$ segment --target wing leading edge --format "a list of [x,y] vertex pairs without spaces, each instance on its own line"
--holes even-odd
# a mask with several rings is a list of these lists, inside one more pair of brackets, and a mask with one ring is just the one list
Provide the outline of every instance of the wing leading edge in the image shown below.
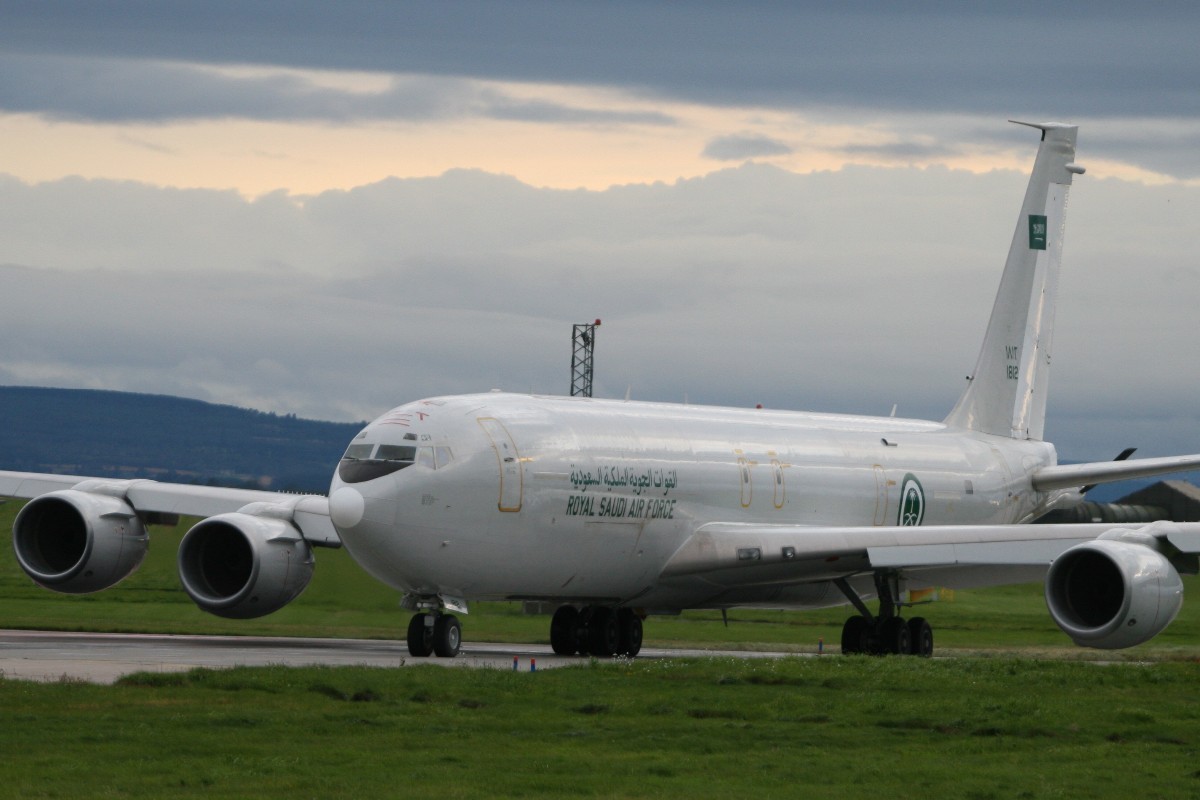
[[141,514],[146,513],[206,517],[247,510],[257,515],[290,521],[298,528],[306,541],[316,546],[339,547],[341,542],[330,520],[327,497],[221,487],[166,483],[143,479],[124,480],[62,475],[0,471],[0,496],[31,499],[56,491],[72,490],[123,499],[132,509]]

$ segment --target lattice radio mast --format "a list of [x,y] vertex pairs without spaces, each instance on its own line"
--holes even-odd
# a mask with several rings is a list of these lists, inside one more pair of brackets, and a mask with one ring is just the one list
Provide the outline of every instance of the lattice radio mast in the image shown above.
[[601,325],[601,319],[596,319],[592,324],[574,324],[573,329],[573,352],[572,365],[571,396],[592,397],[595,335],[595,329]]

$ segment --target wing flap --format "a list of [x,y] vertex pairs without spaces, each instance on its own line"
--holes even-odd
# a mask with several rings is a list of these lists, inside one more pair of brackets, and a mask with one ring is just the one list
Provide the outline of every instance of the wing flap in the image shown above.
[[[962,566],[1046,566],[1069,548],[1124,526],[1104,522],[1051,525],[1005,525],[889,527],[818,527],[715,523],[700,527],[677,551],[662,572],[667,577],[743,570],[769,574],[775,579],[805,580],[833,576],[863,569]],[[1144,533],[1166,539],[1183,552],[1200,552],[1200,523],[1160,523],[1140,528]]]
[[1192,554],[1200,554],[1200,531],[1194,531],[1190,529],[1183,530],[1171,530],[1166,533],[1167,540],[1175,547],[1183,553]]
[[1025,540],[1009,542],[983,542],[959,544],[920,545],[868,548],[868,558],[873,568],[905,568],[962,565],[1025,566],[1046,566],[1066,550],[1093,537],[1044,540]]

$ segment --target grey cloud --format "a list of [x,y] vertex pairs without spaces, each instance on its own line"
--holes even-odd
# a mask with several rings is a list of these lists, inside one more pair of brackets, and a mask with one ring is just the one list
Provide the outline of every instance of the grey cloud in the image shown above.
[[519,121],[542,122],[555,122],[575,124],[617,124],[668,125],[676,123],[675,117],[659,112],[631,111],[579,108],[541,101],[533,102],[509,102],[496,103],[488,108],[484,115],[490,118]]
[[650,4],[629,0],[607,4],[464,1],[388,4],[357,0],[334,4],[311,0],[280,5],[214,0],[166,4],[73,2],[24,4],[6,10],[0,46],[12,53],[94,56],[223,64],[247,63],[626,87],[649,95],[723,104],[968,112],[1000,116],[1020,108],[1058,116],[1195,116],[1200,110],[1200,93],[1193,91],[1198,57],[1194,42],[1200,8],[1188,3],[1156,4],[1153,11],[1119,1],[1090,3],[1085,14],[1072,4],[1010,3],[1001,6],[943,3],[915,6],[881,2],[758,4],[747,6],[710,3]]
[[[304,198],[278,193],[253,201],[225,192],[170,190],[123,182],[71,179],[33,186],[0,177],[0,279],[0,367],[7,381],[167,392],[319,418],[363,419],[416,396],[496,389],[566,392],[570,323],[604,318],[597,350],[597,394],[638,398],[886,414],[896,402],[904,415],[938,418],[947,412],[976,356],[1026,179],[1020,173],[859,167],[801,175],[750,163],[670,185],[631,185],[600,192],[534,189],[511,178],[460,169],[437,178],[397,180]],[[1084,176],[1073,189],[1055,342],[1055,375],[1049,428],[1064,458],[1103,459],[1132,443],[1150,455],[1200,450],[1192,375],[1179,364],[1200,363],[1192,298],[1200,295],[1194,220],[1200,217],[1200,188],[1150,187]]]
[[136,137],[125,134],[118,135],[120,141],[130,144],[138,148],[163,155],[179,155],[178,151],[172,148],[167,147]]
[[39,113],[54,119],[101,121],[105,122],[154,121],[232,117],[264,120],[295,119],[338,121],[384,118],[418,119],[451,116],[470,103],[472,91],[466,82],[447,79],[394,79],[386,92],[363,94],[318,87],[295,75],[236,77],[188,65],[159,61],[7,56],[0,56],[0,107],[15,113]]
[[120,58],[85,58],[0,54],[0,109],[14,113],[38,113],[51,119],[108,122],[165,122],[189,119],[232,118],[263,120],[301,120],[340,123],[367,120],[432,120],[467,116],[574,124],[672,124],[673,118],[663,113],[603,108],[597,109],[538,100],[517,99],[462,78],[405,75],[393,77],[385,90],[374,92],[348,91],[319,86],[296,74],[235,75],[188,64]]
[[[236,118],[347,123],[364,120],[424,121],[477,117],[579,125],[672,125],[668,112],[615,106],[592,107],[534,97],[512,97],[478,82],[485,79],[616,88],[644,100],[771,108],[885,129],[896,142],[860,153],[903,162],[953,151],[956,144],[1012,146],[1009,135],[971,121],[1016,117],[1103,123],[1123,133],[1095,139],[1091,153],[1179,178],[1200,177],[1200,95],[1194,85],[1200,62],[1193,34],[1200,26],[1200,4],[1158,3],[1151,14],[1131,3],[1092,2],[1085,15],[1069,4],[1015,3],[987,6],[947,3],[906,6],[883,2],[756,4],[543,3],[527,0],[498,4],[478,0],[384,4],[360,0],[336,4],[307,0],[280,5],[215,0],[166,4],[51,2],[6,7],[0,31],[0,110],[40,114],[55,119],[113,121]],[[347,92],[312,83],[293,72],[243,77],[201,67],[247,65],[325,70],[368,70],[394,76],[391,85],[374,93]]]
[[794,150],[785,143],[765,136],[749,134],[741,134],[718,137],[709,141],[701,153],[705,157],[717,160],[740,160],[789,154]]
[[1200,127],[1180,123],[1151,120],[1105,120],[1100,124],[1087,125],[1088,148],[1098,158],[1105,158],[1132,164],[1157,173],[1188,179],[1200,178]]
[[677,121],[670,115],[655,111],[638,111],[604,108],[588,108],[566,105],[539,100],[520,100],[508,97],[492,88],[480,91],[481,114],[489,118],[519,121],[592,125],[604,125],[625,124],[661,126],[673,124]]
[[905,162],[920,160],[944,159],[962,153],[962,148],[951,143],[940,141],[923,141],[903,140],[883,144],[861,145],[846,145],[836,149],[848,156],[869,156],[886,160]]

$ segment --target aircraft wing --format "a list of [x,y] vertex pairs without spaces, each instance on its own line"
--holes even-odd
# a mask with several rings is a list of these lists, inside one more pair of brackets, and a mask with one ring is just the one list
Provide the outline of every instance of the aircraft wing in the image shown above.
[[340,547],[340,540],[329,518],[328,503],[325,497],[233,488],[167,483],[140,479],[115,479],[35,473],[0,471],[0,496],[31,499],[53,491],[76,489],[102,495],[123,498],[136,512],[207,517],[241,510],[253,504],[259,504],[254,511],[278,518],[286,518],[293,522],[307,541],[314,545]]
[[1044,467],[1032,474],[1033,489],[1040,491],[1078,487],[1135,478],[1141,478],[1200,469],[1200,454],[1119,461],[1111,461]]
[[[1112,534],[1127,534],[1131,531],[1118,525],[1090,523],[1046,525],[970,525],[897,527],[832,527],[778,526],[732,523],[713,523],[700,527],[674,555],[663,571],[663,577],[726,573],[720,583],[738,582],[729,571],[745,570],[747,583],[827,579],[852,572],[880,569],[920,570],[955,567],[1048,567],[1058,556],[1076,545]],[[1200,553],[1200,523],[1177,523],[1162,521],[1138,527],[1139,543],[1154,541],[1166,551],[1190,554]]]

